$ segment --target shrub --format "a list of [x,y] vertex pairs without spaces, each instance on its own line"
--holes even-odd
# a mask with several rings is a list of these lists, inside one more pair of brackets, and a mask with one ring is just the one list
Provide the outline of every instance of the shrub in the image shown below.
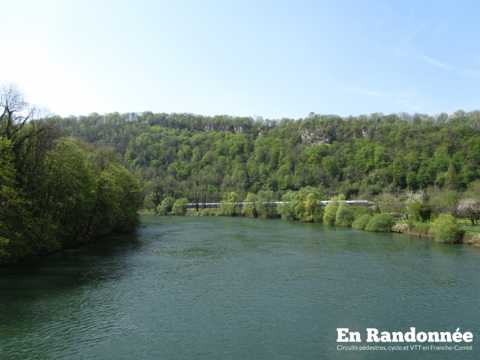
[[274,200],[274,193],[268,190],[258,191],[257,197],[257,201],[255,204],[258,217],[266,219],[269,218],[274,218],[278,216],[277,210],[276,206],[271,203],[276,200]]
[[361,230],[365,230],[365,229],[367,225],[370,221],[372,217],[371,215],[367,214],[363,214],[356,218],[352,224],[352,226],[354,229]]
[[409,219],[416,221],[426,221],[430,219],[431,213],[431,207],[426,204],[420,201],[410,201],[409,203],[408,201],[406,208],[408,216],[408,220]]
[[381,213],[385,213],[394,214],[399,216],[405,213],[405,202],[403,198],[389,193],[384,193],[376,197],[375,201]]
[[352,224],[354,220],[354,211],[349,205],[345,203],[341,203],[338,207],[336,214],[335,222],[336,226],[348,227],[352,226]]
[[285,193],[282,197],[283,204],[279,204],[278,209],[277,209],[282,219],[291,221],[297,219],[295,212],[295,210],[297,203],[297,193],[292,191],[288,191],[290,192]]
[[160,205],[159,204],[156,210],[158,214],[163,216],[168,215],[171,213],[173,205],[174,205],[175,201],[175,199],[174,198],[169,196],[169,197],[164,198]]
[[172,211],[173,214],[179,216],[184,216],[186,213],[186,206],[188,202],[189,201],[185,198],[181,198],[176,200],[173,206]]
[[409,230],[418,236],[429,236],[430,234],[430,230],[431,224],[428,222],[414,222],[409,224]]
[[388,214],[375,214],[370,220],[366,226],[365,229],[366,231],[379,232],[390,232],[392,228],[394,222],[392,216]]
[[327,204],[324,210],[323,219],[323,221],[326,225],[333,226],[335,225],[336,215],[338,208],[338,202],[334,201]]
[[428,194],[429,199],[428,202],[432,212],[432,215],[438,215],[442,213],[455,213],[458,204],[459,198],[459,193],[453,190],[444,189],[430,188]]
[[434,220],[431,226],[431,231],[436,241],[446,243],[455,243],[460,242],[463,232],[456,220],[452,215],[448,214],[441,214]]
[[303,214],[301,214],[300,219],[304,222],[322,222],[322,208],[318,194],[311,192],[305,196],[305,198],[303,201]]
[[480,200],[473,198],[465,198],[467,199],[462,199],[459,203],[457,208],[457,212],[459,216],[462,216],[470,219],[472,225],[475,225],[480,218]]
[[235,192],[229,192],[224,194],[222,201],[220,205],[219,213],[222,215],[227,216],[234,216],[238,214],[237,204],[239,201],[239,197],[237,193]]
[[253,218],[257,217],[257,213],[256,206],[257,199],[256,195],[252,193],[248,193],[245,200],[244,199],[245,203],[242,209],[242,215],[246,217],[250,217]]

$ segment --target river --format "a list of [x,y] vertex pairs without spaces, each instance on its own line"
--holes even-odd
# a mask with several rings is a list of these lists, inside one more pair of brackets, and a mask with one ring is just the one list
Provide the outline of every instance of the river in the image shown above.
[[[448,359],[480,359],[480,344],[476,345],[480,321],[480,250],[476,248],[436,244],[430,241],[394,234],[376,234],[344,229],[331,229],[319,225],[236,218],[155,217],[142,216],[142,225],[135,236],[113,238],[98,244],[52,255],[39,263],[0,269],[0,359],[240,359]],[[337,350],[336,327],[346,327],[363,332],[368,327],[390,330],[405,330],[412,326],[425,330],[455,331],[457,327],[474,332],[473,351],[455,352],[358,352]]]

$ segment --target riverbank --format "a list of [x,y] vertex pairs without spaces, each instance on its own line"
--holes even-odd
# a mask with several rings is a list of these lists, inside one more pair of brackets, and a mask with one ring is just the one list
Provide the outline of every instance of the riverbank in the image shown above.
[[[443,214],[433,221],[424,222],[418,221],[395,220],[391,215],[379,213],[372,213],[372,211],[365,208],[351,207],[347,208],[343,207],[338,204],[333,204],[324,208],[321,215],[316,217],[309,217],[310,221],[300,221],[296,219],[283,217],[281,209],[272,215],[268,216],[246,216],[241,212],[235,212],[228,214],[223,214],[220,208],[190,209],[185,209],[183,215],[196,217],[211,216],[241,217],[266,219],[271,218],[281,218],[288,221],[308,223],[323,223],[333,227],[344,228],[352,227],[357,230],[372,232],[397,233],[420,238],[429,239],[436,242],[452,244],[463,244],[478,247],[480,247],[480,234],[475,227],[470,226],[465,223],[461,224],[452,216],[448,214]],[[254,215],[256,212],[250,212]]]

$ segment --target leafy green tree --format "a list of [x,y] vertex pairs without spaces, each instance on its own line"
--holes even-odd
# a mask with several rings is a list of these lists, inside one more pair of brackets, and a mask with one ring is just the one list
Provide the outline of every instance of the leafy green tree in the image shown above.
[[382,213],[382,214],[374,214],[368,223],[365,228],[366,231],[377,232],[390,232],[394,223],[393,217],[389,214]]
[[295,220],[298,220],[297,213],[296,215],[297,201],[297,193],[292,191],[289,191],[282,196],[282,203],[278,207],[278,212],[280,215],[282,219],[291,221]]
[[278,213],[276,207],[273,203],[275,200],[273,191],[262,190],[258,192],[257,196],[257,200],[255,204],[256,210],[257,208],[258,217],[263,218],[274,218],[278,216]]
[[458,202],[460,197],[458,192],[454,190],[434,188],[428,188],[428,204],[431,210],[433,215],[438,215],[442,213],[447,213],[454,214],[457,208]]
[[220,205],[220,213],[221,215],[230,216],[234,216],[239,214],[239,206],[238,208],[239,197],[237,193],[235,192],[231,192],[224,194],[224,195],[223,199]]
[[244,201],[245,203],[242,209],[242,215],[246,217],[255,218],[259,215],[258,214],[256,208],[257,199],[256,195],[252,193],[248,193],[247,196]]
[[158,214],[163,216],[168,215],[172,212],[172,209],[175,202],[175,200],[173,197],[169,196],[168,196],[164,198],[161,203],[157,208],[157,212]]
[[435,240],[439,242],[450,243],[456,243],[460,241],[462,237],[463,233],[455,218],[450,214],[441,214],[433,221],[431,227],[431,231],[433,235]]
[[336,226],[347,227],[351,227],[355,216],[353,208],[345,203],[340,203],[336,212],[335,224]]
[[182,216],[186,215],[187,208],[186,207],[188,203],[188,200],[185,198],[181,198],[176,200],[173,206],[172,211],[173,214],[178,216]]
[[339,205],[337,201],[332,199],[325,207],[323,217],[323,223],[330,226],[334,226],[335,225],[336,217]]
[[366,227],[372,218],[373,217],[369,214],[362,214],[354,220],[352,224],[352,228],[359,230],[365,230]]

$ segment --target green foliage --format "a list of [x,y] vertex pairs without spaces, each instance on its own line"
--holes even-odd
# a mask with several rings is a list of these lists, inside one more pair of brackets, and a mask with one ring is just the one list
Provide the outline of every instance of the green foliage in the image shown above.
[[223,199],[220,205],[219,213],[220,215],[229,216],[234,216],[239,214],[239,208],[237,203],[239,202],[239,197],[237,193],[235,192],[229,192],[224,194]]
[[412,201],[407,203],[406,208],[407,214],[409,219],[416,221],[427,221],[430,219],[431,213],[431,209],[429,205],[421,201]]
[[116,154],[108,150],[97,149],[80,141],[69,138],[61,138],[57,129],[50,124],[33,121],[25,123],[16,115],[17,107],[9,108],[15,98],[8,98],[10,93],[0,98],[0,108],[4,115],[0,117],[0,263],[14,262],[30,256],[40,255],[88,241],[113,232],[133,231],[138,221],[137,212],[142,202],[140,184],[134,176],[118,163]]
[[427,237],[430,235],[431,231],[431,223],[427,222],[413,221],[409,221],[408,224],[409,229],[409,233],[418,236],[423,237]]
[[175,202],[175,199],[169,195],[162,200],[161,204],[157,206],[157,214],[163,216],[165,216],[171,214],[173,206]]
[[278,207],[278,211],[282,219],[285,220],[291,221],[295,220],[299,220],[296,210],[300,205],[297,198],[297,192],[289,191],[282,196],[282,203]]
[[463,232],[460,226],[452,215],[448,214],[441,214],[432,222],[431,227],[431,231],[436,241],[446,243],[455,243],[460,242],[463,234]]
[[323,214],[323,208],[321,204],[321,195],[317,192],[306,191],[304,192],[300,191],[299,193],[300,197],[299,201],[303,202],[302,206],[296,208],[302,210],[296,214],[297,218],[304,222],[322,222]]
[[428,204],[430,207],[431,211],[434,216],[438,215],[442,213],[447,213],[454,214],[457,208],[460,196],[458,192],[454,190],[434,188],[430,188],[427,193],[428,195]]
[[188,200],[185,198],[181,198],[176,200],[172,208],[172,213],[177,216],[182,216],[186,215],[187,210],[186,205],[188,204]]
[[372,218],[373,217],[369,214],[362,214],[355,219],[352,224],[352,228],[359,230],[365,230],[366,227]]
[[331,226],[335,226],[336,216],[339,207],[338,202],[334,201],[333,201],[329,203],[328,203],[325,208],[324,210],[323,219],[324,224]]
[[256,195],[252,193],[248,193],[247,196],[244,201],[245,203],[242,209],[242,215],[246,217],[255,218],[258,216],[257,210],[256,209],[257,197]]
[[273,218],[278,217],[277,207],[273,203],[275,200],[273,191],[263,190],[258,192],[257,196],[257,200],[255,204],[255,207],[258,214],[258,217],[266,219],[269,218]]
[[[478,112],[453,115],[441,121],[425,115],[373,115],[346,118],[313,114],[301,120],[286,119],[276,122],[224,116],[209,117],[186,114],[136,114],[132,120],[132,114],[109,114],[102,116],[95,114],[79,118],[54,119],[49,121],[57,124],[65,133],[79,137],[96,144],[114,144],[116,151],[143,180],[148,200],[155,208],[166,195],[189,198],[192,202],[219,201],[226,192],[236,192],[241,199],[248,193],[257,193],[262,190],[270,190],[278,197],[290,191],[297,192],[304,187],[324,188],[331,193],[342,191],[353,197],[374,196],[383,192],[395,194],[434,187],[462,191],[472,182],[480,179],[480,133]],[[386,200],[380,211],[395,214],[404,213],[401,202]]]
[[393,217],[389,214],[385,214],[381,213],[383,214],[374,214],[368,223],[365,228],[366,231],[377,232],[390,232],[394,223]]
[[389,193],[382,193],[375,198],[375,202],[379,210],[383,213],[387,213],[392,215],[399,216],[405,213],[405,199],[399,196]]
[[351,227],[354,220],[355,215],[354,210],[351,206],[346,204],[347,203],[340,203],[337,210],[336,214],[335,223],[336,226],[345,227]]

